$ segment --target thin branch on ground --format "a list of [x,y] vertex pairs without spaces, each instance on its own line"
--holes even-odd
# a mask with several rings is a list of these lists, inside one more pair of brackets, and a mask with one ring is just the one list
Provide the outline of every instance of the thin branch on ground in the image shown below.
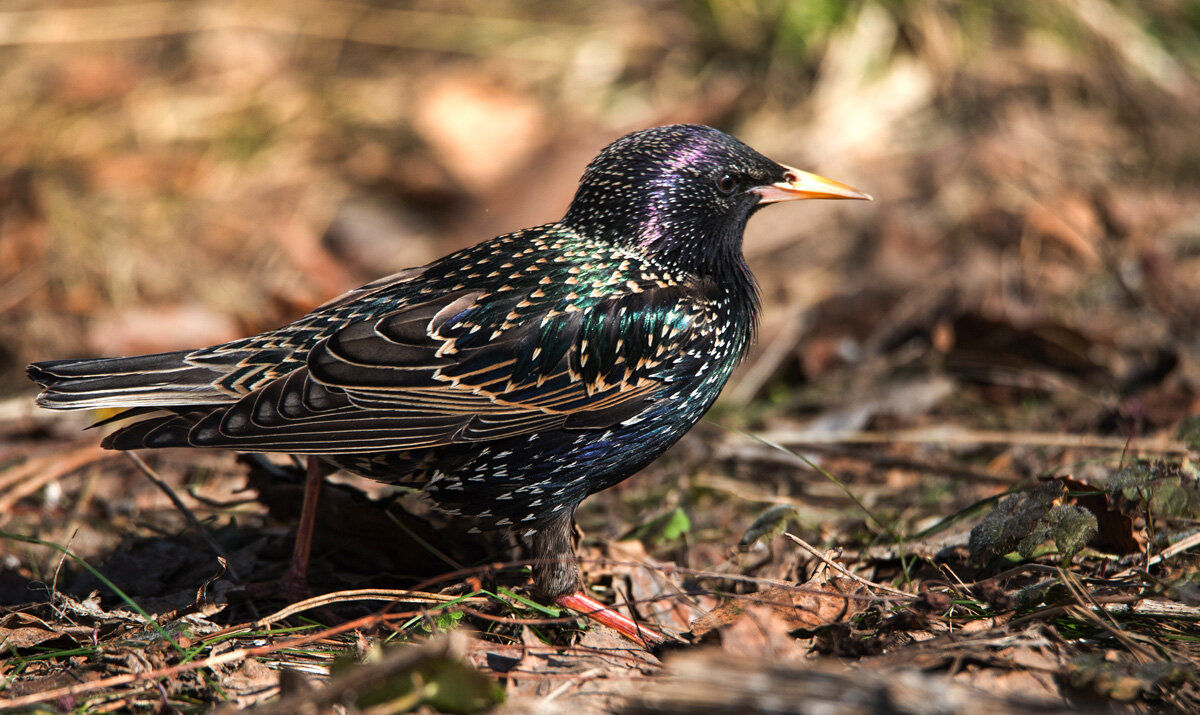
[[837,572],[866,587],[885,592],[904,599],[914,600],[918,598],[912,594],[881,584],[876,583],[863,578],[853,573],[834,561],[799,537],[789,532],[785,532],[784,536],[788,538],[803,548],[819,560]]

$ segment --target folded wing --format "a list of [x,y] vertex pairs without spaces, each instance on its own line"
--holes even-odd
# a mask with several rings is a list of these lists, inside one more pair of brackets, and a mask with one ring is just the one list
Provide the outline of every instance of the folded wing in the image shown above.
[[603,428],[636,418],[669,383],[667,363],[686,358],[685,346],[701,319],[686,285],[630,284],[620,293],[591,297],[548,297],[540,290],[488,294],[463,289],[411,301],[398,310],[350,322],[320,339],[288,373],[264,379],[259,372],[253,389],[226,406],[185,410],[132,424],[108,437],[104,446],[119,449],[173,446],[216,446],[252,451],[281,451],[299,454],[350,454],[412,449],[494,440],[547,430]]

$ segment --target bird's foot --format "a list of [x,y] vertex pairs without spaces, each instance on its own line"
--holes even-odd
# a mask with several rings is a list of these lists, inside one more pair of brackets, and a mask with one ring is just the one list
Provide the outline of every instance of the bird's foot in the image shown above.
[[297,570],[293,565],[281,576],[278,582],[278,588],[287,599],[293,602],[306,599],[312,596],[313,592],[308,582],[306,564],[304,570]]
[[658,645],[667,639],[657,632],[639,624],[627,617],[603,604],[580,590],[560,596],[555,599],[556,604],[585,616],[599,623],[614,629],[634,641],[649,646]]
[[299,569],[293,563],[278,579],[245,584],[240,591],[248,597],[279,597],[290,603],[298,602],[314,596],[313,592],[307,580],[306,568]]
[[274,596],[281,595],[292,603],[312,597],[313,593],[309,585],[307,576],[317,514],[317,506],[323,482],[324,471],[319,459],[308,456],[304,495],[299,522],[288,570],[276,581],[247,584],[243,590],[246,594],[254,596]]

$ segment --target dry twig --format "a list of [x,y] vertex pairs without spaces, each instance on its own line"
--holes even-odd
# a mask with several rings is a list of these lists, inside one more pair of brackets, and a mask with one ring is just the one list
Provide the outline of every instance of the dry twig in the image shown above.
[[867,580],[851,572],[822,553],[817,549],[799,537],[786,531],[785,536],[800,546],[829,567],[860,584],[872,589],[882,591],[907,600],[914,600],[916,596],[890,587]]

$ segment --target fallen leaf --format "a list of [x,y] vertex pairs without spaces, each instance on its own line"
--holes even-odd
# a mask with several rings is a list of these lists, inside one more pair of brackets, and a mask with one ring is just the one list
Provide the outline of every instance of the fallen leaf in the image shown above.
[[59,631],[41,619],[35,616],[21,612],[11,612],[0,618],[0,653],[8,652],[12,653],[46,643],[55,639],[69,637],[64,633]]
[[1067,487],[1062,481],[1051,479],[1028,491],[1010,495],[1000,500],[971,531],[969,546],[972,561],[982,564],[1015,551],[1025,558],[1031,558],[1040,545],[1052,540],[1065,561],[1069,561],[1098,531],[1098,520],[1089,510],[1068,502]]
[[813,581],[796,588],[777,586],[755,593],[734,597],[693,622],[691,626],[691,635],[699,637],[713,630],[734,623],[752,607],[768,607],[786,624],[789,630],[811,630],[834,623],[842,622],[865,608],[869,594],[865,587],[847,578],[836,578],[825,582]]
[[780,611],[768,605],[749,604],[743,613],[720,631],[722,649],[728,654],[735,657],[754,658],[768,656],[776,660],[802,657],[808,650],[808,643],[799,641],[790,635],[792,629],[787,619],[781,615]]
[[698,615],[698,610],[685,599],[679,597],[683,590],[677,576],[670,569],[671,564],[660,564],[649,557],[641,541],[623,541],[609,545],[610,556],[618,562],[612,566],[615,591],[622,592],[618,578],[624,577],[629,583],[629,599],[634,603],[638,613],[651,625],[678,631],[686,631],[691,620]]

